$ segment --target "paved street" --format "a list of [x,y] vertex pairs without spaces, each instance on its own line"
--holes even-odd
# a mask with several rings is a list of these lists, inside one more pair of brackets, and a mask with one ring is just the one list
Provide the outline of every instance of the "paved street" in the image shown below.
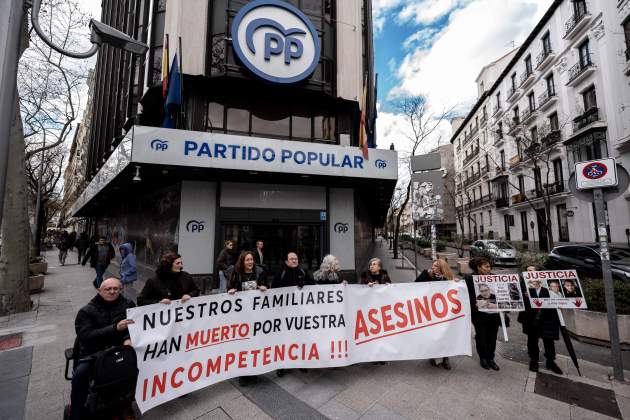
[[[281,379],[272,374],[265,375],[256,386],[241,389],[235,381],[224,382],[175,400],[149,411],[143,418],[152,419],[382,419],[435,419],[468,418],[501,419],[509,417],[551,419],[556,418],[586,419],[609,418],[600,412],[630,420],[630,385],[615,384],[607,379],[610,369],[597,363],[580,360],[584,378],[579,378],[568,357],[560,356],[559,365],[568,373],[563,377],[554,377],[543,369],[538,375],[528,373],[524,355],[515,358],[513,348],[500,344],[499,353],[510,358],[498,357],[501,372],[485,371],[479,367],[476,357],[453,357],[453,371],[431,367],[427,361],[394,362],[384,365],[362,364],[344,368],[311,370],[307,372],[291,371]],[[0,352],[0,407],[4,419],[61,419],[64,405],[69,399],[70,385],[63,377],[64,360],[62,351],[74,341],[73,321],[77,310],[94,295],[92,270],[78,265],[57,266],[53,252],[47,254],[50,267],[44,291],[33,296],[36,309],[29,313],[0,318],[0,336],[16,333],[23,333],[22,347]],[[396,282],[413,281],[414,270],[399,269],[400,260],[392,260],[388,248],[376,246],[374,254],[380,257]],[[591,396],[600,393],[607,402],[596,404],[600,414],[582,407],[592,407]],[[521,337],[519,328],[510,328],[510,336]],[[552,387],[547,386],[554,378],[565,381]],[[550,389],[564,391],[548,397]],[[71,253],[69,261],[73,262],[76,255]],[[515,341],[522,347],[522,337]],[[426,265],[430,262],[422,258],[422,263]],[[571,392],[579,394],[577,400]],[[562,401],[574,401],[574,405]]]

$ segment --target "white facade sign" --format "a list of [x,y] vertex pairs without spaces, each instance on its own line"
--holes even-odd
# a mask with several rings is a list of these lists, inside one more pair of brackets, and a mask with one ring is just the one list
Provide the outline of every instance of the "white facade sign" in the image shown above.
[[428,282],[377,286],[337,285],[295,287],[239,292],[233,295],[219,294],[193,298],[184,304],[177,300],[169,305],[155,304],[128,310],[128,317],[135,322],[128,327],[137,356],[139,373],[136,390],[136,402],[142,412],[181,396],[231,378],[248,375],[260,375],[277,369],[320,368],[343,366],[373,361],[426,359],[471,354],[471,332],[470,305],[466,285],[462,282]]
[[294,6],[285,1],[277,0],[255,0],[242,7],[234,18],[231,30],[232,39],[235,53],[244,65],[257,76],[270,82],[287,84],[300,81],[311,75],[319,63],[321,48],[316,28],[307,16]]
[[181,196],[178,252],[182,257],[185,270],[191,274],[208,274],[213,272],[215,226],[216,210],[216,184],[211,182],[183,181],[181,188]]
[[299,185],[263,184],[251,183],[239,183],[221,182],[220,207],[242,208],[280,209],[323,210],[326,208],[326,187]]
[[575,168],[576,183],[577,189],[583,190],[588,189],[612,187],[617,186],[618,182],[616,164],[615,159],[611,158],[607,158],[576,163]]
[[193,167],[299,174],[397,180],[397,152],[388,150],[370,149],[370,160],[363,159],[361,150],[357,147],[344,147],[340,146],[254,137],[137,126],[133,130],[133,150],[132,159],[134,163],[160,164]]
[[331,188],[329,192],[329,204],[330,208],[329,221],[330,253],[338,257],[342,270],[355,270],[355,236],[354,223],[355,219],[354,208],[354,191],[351,189],[337,188]]

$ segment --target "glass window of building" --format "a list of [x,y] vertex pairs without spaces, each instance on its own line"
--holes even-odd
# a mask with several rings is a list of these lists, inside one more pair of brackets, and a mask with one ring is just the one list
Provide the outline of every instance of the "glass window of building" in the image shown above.
[[207,123],[207,128],[211,131],[223,131],[225,128],[224,122],[225,118],[224,113],[225,108],[223,104],[218,103],[214,102],[208,102]]
[[550,130],[553,131],[558,131],[559,129],[559,121],[557,112],[555,112],[549,116],[549,120]]
[[550,34],[549,32],[546,32],[542,39],[543,51],[545,56],[550,53],[551,53],[552,49],[551,47]]
[[582,93],[584,109],[585,112],[597,107],[597,103],[595,87],[594,86],[590,86],[587,90]]
[[532,62],[531,55],[528,55],[525,59],[525,66],[526,74],[528,75],[532,73],[533,71],[532,66]]
[[589,40],[587,39],[578,47],[579,55],[579,63],[581,68],[587,67],[591,64],[592,64],[590,52],[590,47]]
[[250,113],[247,109],[243,109],[235,106],[228,106],[227,113],[227,117],[226,126],[228,131],[238,132],[243,133],[249,134],[250,128],[250,121],[249,119]]

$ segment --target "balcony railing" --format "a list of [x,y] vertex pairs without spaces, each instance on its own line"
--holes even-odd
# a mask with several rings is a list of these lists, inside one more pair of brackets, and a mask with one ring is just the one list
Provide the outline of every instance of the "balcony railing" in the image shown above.
[[512,196],[511,199],[513,205],[521,203],[526,201],[526,197],[525,194],[521,193],[520,193]]
[[532,116],[534,115],[537,110],[534,103],[534,106],[531,108],[527,108],[522,111],[520,115],[520,121],[525,122]]
[[553,130],[543,137],[541,139],[541,143],[545,146],[547,147],[552,145],[560,141],[561,139],[561,134],[560,130]]
[[480,125],[484,125],[487,121],[487,115],[482,115],[482,116],[480,120]]
[[474,174],[468,178],[464,180],[464,186],[467,186],[472,184],[480,179],[481,175],[480,173],[476,173],[478,174]]
[[480,149],[479,147],[475,147],[470,154],[465,157],[463,161],[463,165],[465,165],[474,159],[479,153]]
[[532,77],[534,73],[530,70],[528,70],[520,76],[520,87],[524,86]]
[[575,80],[584,73],[588,70],[595,67],[590,55],[589,54],[587,61],[583,63],[579,62],[572,66],[568,71],[569,78],[567,84],[569,84]]
[[516,155],[511,158],[508,161],[510,168],[514,167],[521,163],[521,157],[518,155]]
[[470,201],[467,205],[471,208],[480,206],[486,203],[488,203],[492,201],[492,194],[488,194],[486,195],[481,197]]
[[[528,199],[533,200],[556,194],[567,192],[567,188],[565,186],[563,181],[558,181],[544,185],[546,186],[540,185],[539,187],[527,191],[526,196]],[[517,204],[514,201],[513,199],[513,204]]]
[[552,55],[553,53],[552,49],[548,49],[550,50],[544,50],[537,56],[536,61],[536,68],[539,68],[544,63],[546,59]]
[[516,93],[517,89],[515,86],[510,86],[508,90],[508,100]]
[[496,208],[504,208],[509,206],[510,202],[510,198],[508,197],[500,197],[495,200],[495,204]]
[[597,107],[593,107],[582,114],[573,120],[573,131],[575,132],[599,120],[599,113]]
[[479,127],[478,126],[473,126],[475,127],[472,127],[470,135],[473,136],[479,131]]
[[550,100],[556,97],[555,89],[554,91],[545,90],[543,93],[538,96],[538,107],[541,108],[545,106]]
[[498,105],[493,108],[493,112],[492,115],[494,116],[498,114],[502,111],[502,107],[499,105]]
[[566,38],[576,27],[587,15],[589,15],[588,11],[587,10],[585,5],[584,7],[584,11],[579,12],[581,13],[573,14],[565,24],[565,32],[564,37]]

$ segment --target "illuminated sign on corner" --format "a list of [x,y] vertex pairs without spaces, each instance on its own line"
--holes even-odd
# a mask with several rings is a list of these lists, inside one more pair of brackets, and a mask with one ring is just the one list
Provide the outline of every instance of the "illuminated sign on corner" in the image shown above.
[[316,28],[304,13],[292,5],[280,0],[255,0],[241,8],[235,17],[231,30],[234,51],[243,64],[253,73],[259,77],[270,82],[286,84],[298,82],[308,77],[312,74],[319,62],[321,47]]

